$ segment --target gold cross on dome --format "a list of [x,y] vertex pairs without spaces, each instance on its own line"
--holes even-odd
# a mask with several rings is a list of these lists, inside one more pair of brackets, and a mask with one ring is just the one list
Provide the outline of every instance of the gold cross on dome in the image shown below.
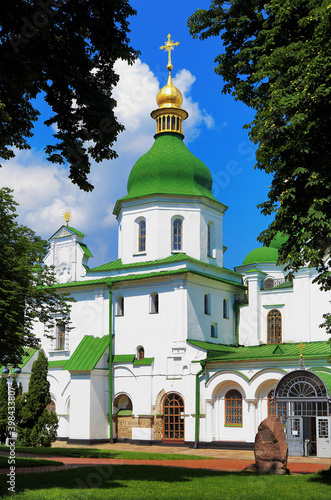
[[297,347],[300,349],[300,359],[304,358],[303,357],[302,351],[305,346],[302,342],[301,340],[300,343]]
[[[171,36],[169,33],[167,38],[168,38],[167,42],[165,42],[165,45],[160,47],[161,50],[164,50],[168,52],[168,69],[172,69],[171,57],[171,50],[174,50],[174,46],[180,45],[179,44],[179,42],[173,42],[175,41],[171,40]],[[170,65],[171,67],[169,67]]]

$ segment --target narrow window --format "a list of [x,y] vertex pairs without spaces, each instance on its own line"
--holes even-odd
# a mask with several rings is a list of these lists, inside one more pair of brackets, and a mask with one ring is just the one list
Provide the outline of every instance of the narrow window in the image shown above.
[[211,301],[210,294],[205,294],[204,297],[204,314],[209,315],[211,314]]
[[124,314],[124,298],[121,296],[119,296],[117,300],[116,309],[116,315],[119,316],[123,316]]
[[159,297],[157,293],[152,293],[150,296],[150,313],[154,313],[154,314],[159,312]]
[[162,119],[162,130],[165,130],[165,116],[163,116]]
[[146,250],[146,222],[147,221],[143,220],[139,222],[139,226],[138,245],[138,252],[145,252]]
[[278,344],[282,343],[282,320],[280,310],[272,309],[267,316],[267,344]]
[[242,397],[239,391],[235,390],[231,390],[226,393],[225,399],[225,424],[227,425],[242,426],[243,422],[242,413]]
[[54,401],[52,399],[51,402],[47,405],[47,409],[49,413],[52,411],[55,413],[56,413],[56,405]]
[[180,251],[182,250],[183,242],[182,220],[180,219],[175,219],[173,223],[173,250],[177,250]]
[[172,116],[171,121],[171,130],[175,130],[175,120],[176,120],[174,116]]
[[217,324],[212,323],[211,326],[211,337],[214,338],[218,338],[218,335]]
[[143,347],[139,347],[137,350],[137,359],[139,360],[143,360],[144,358],[144,349]]
[[223,300],[223,318],[225,319],[229,319],[229,312],[228,301],[225,297]]
[[207,235],[207,255],[210,256],[211,256],[211,229],[210,224],[208,224]]
[[63,326],[58,326],[57,329],[57,349],[62,350],[64,350],[65,346],[65,327]]
[[168,114],[167,119],[167,130],[170,130],[170,117]]

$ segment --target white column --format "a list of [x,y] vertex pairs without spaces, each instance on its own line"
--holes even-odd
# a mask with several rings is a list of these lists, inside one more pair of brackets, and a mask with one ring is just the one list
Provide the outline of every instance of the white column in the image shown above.
[[256,415],[257,411],[256,407],[258,399],[256,398],[252,399],[245,399],[248,404],[248,420],[249,418],[248,427],[248,441],[253,442],[255,441],[255,437],[257,429],[256,420]]
[[206,399],[206,436],[212,440],[215,438],[214,433],[214,413],[215,415],[214,400],[212,399]]

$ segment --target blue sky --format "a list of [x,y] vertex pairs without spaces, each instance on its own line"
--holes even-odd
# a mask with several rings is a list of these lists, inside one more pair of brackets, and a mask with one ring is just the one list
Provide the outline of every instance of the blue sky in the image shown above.
[[137,16],[131,18],[131,45],[142,53],[133,68],[120,61],[116,68],[121,80],[114,92],[118,103],[118,119],[127,127],[114,146],[120,156],[117,160],[92,165],[90,180],[95,186],[93,193],[83,193],[67,179],[67,169],[46,161],[43,149],[51,138],[52,130],[45,127],[42,123],[50,113],[40,97],[37,108],[43,113],[35,129],[35,135],[30,142],[32,150],[18,153],[15,159],[5,162],[0,172],[0,184],[14,189],[14,197],[20,204],[18,209],[20,222],[29,226],[44,238],[48,238],[63,224],[62,213],[69,208],[73,212],[72,225],[87,235],[86,242],[95,257],[89,263],[91,267],[117,258],[117,222],[112,212],[116,199],[126,194],[126,184],[129,173],[136,160],[150,148],[154,140],[155,124],[149,113],[156,107],[155,99],[158,89],[166,84],[167,74],[167,54],[158,48],[166,42],[168,32],[179,45],[172,53],[174,82],[184,96],[183,106],[191,115],[184,125],[185,141],[190,150],[208,166],[213,176],[213,192],[218,199],[229,207],[224,217],[224,244],[229,248],[225,254],[225,267],[232,268],[241,264],[248,252],[259,245],[256,240],[259,233],[267,227],[269,220],[260,214],[256,206],[266,199],[270,178],[263,172],[254,169],[255,157],[255,147],[249,140],[247,131],[242,126],[253,119],[253,112],[230,96],[221,94],[222,79],[214,73],[214,59],[222,50],[220,39],[214,38],[203,42],[191,39],[187,27],[187,19],[197,8],[208,8],[210,0],[190,0],[159,2],[148,0],[131,0],[131,4],[137,11]]

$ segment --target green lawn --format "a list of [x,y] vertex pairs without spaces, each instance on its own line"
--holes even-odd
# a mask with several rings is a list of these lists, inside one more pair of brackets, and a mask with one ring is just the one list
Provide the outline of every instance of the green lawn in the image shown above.
[[182,499],[197,500],[205,499],[224,500],[324,500],[331,498],[331,484],[330,475],[326,473],[307,475],[281,476],[259,476],[248,473],[234,473],[155,466],[141,466],[120,465],[116,466],[99,466],[52,472],[16,476],[16,493],[7,492],[6,478],[0,475],[0,496],[3,498],[53,500],[89,499],[93,500],[114,498],[119,499]]
[[6,456],[0,456],[0,468],[7,468],[11,466],[9,465],[15,465],[15,467],[32,467],[58,465],[63,465],[63,463],[44,459],[32,458],[24,457],[16,457],[15,460],[15,464],[8,464],[8,457]]
[[[185,460],[210,459],[209,457],[179,454],[160,453],[140,452],[121,451],[92,449],[88,448],[58,448],[54,447],[48,448],[35,447],[37,448],[22,447],[16,446],[16,453],[21,452],[32,454],[51,456],[65,456],[76,457],[99,458],[133,459],[140,460]],[[0,451],[8,451],[9,447],[1,446]]]

